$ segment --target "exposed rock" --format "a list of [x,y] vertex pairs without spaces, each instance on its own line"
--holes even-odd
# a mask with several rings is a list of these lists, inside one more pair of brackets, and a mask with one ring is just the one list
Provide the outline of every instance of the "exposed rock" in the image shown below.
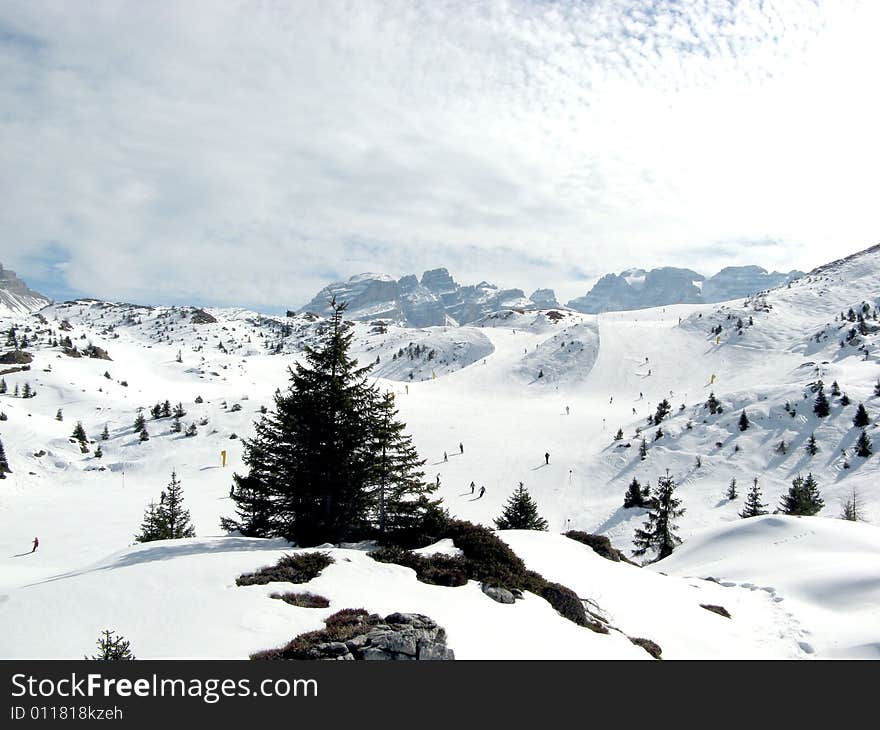
[[488,585],[485,583],[481,583],[481,589],[483,593],[496,602],[504,604],[513,604],[515,600],[514,594],[509,590],[501,587]]
[[106,350],[93,344],[91,344],[83,350],[83,354],[91,358],[112,361],[112,359]]
[[661,659],[662,650],[660,646],[654,642],[646,638],[628,637],[632,643],[643,648],[655,659]]
[[217,322],[217,319],[212,315],[202,309],[195,309],[191,318],[191,324],[213,324]]
[[5,310],[14,314],[27,314],[38,310],[50,304],[50,299],[32,290],[12,271],[4,268],[0,264],[0,313]]
[[33,357],[31,353],[21,350],[13,350],[0,356],[0,364],[13,364],[18,365],[29,364],[33,362]]
[[370,661],[429,660],[454,660],[454,652],[446,646],[446,631],[426,615],[411,613],[391,613],[383,619],[378,614],[368,614],[364,611],[347,609],[327,618],[325,630],[303,634],[297,637],[286,647],[252,655],[254,659],[362,660]]
[[722,606],[710,604],[700,604],[702,608],[727,618],[731,618],[731,614]]

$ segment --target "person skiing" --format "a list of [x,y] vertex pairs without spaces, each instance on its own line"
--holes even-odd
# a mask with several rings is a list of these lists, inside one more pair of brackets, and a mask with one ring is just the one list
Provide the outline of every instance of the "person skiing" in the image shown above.
[[609,400],[609,404],[612,404],[613,402],[613,395],[612,395]]
[[471,481],[470,485],[471,495],[473,495],[475,491],[475,482],[473,481]]
[[478,497],[478,499],[482,497],[486,491],[485,486],[481,486]]
[[632,409],[633,415],[636,415],[636,410],[634,406]]
[[570,415],[570,408],[567,404],[566,407],[566,415]]
[[549,465],[549,456],[550,458],[549,452],[545,452],[545,464],[548,465]]
[[443,458],[444,462],[448,462],[448,455],[446,451],[444,451],[444,456]]
[[38,537],[35,537],[33,541],[33,547],[31,552],[34,553],[39,546],[39,541]]
[[437,473],[436,478],[436,486],[439,487],[440,485],[440,473]]
[[460,453],[463,454],[464,449],[463,448],[463,443],[460,443],[459,445],[460,449]]

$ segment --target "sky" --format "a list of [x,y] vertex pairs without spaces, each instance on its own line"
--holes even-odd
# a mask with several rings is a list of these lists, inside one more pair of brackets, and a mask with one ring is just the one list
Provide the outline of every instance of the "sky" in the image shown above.
[[561,301],[584,294],[601,274],[632,267],[685,266],[710,276],[726,265],[757,264],[773,270],[807,269],[880,242],[876,176],[880,166],[880,64],[875,53],[880,4],[872,0],[681,0],[318,0],[45,2],[40,0],[4,0],[0,5],[0,262],[55,299],[81,295],[121,301],[246,306],[273,312],[303,305],[326,283],[368,270],[400,276],[444,265],[462,284],[488,280],[504,287],[554,288]]

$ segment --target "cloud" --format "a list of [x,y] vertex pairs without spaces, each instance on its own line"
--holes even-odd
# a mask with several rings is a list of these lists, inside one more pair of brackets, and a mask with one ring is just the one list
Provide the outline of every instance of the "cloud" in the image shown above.
[[465,282],[487,279],[506,286],[556,286],[564,297],[582,294],[590,277],[629,266],[680,265],[707,270],[746,262],[780,269],[805,268],[876,242],[874,179],[880,160],[875,124],[879,114],[872,33],[880,16],[876,2],[633,2],[300,0],[296,3],[134,2],[67,4],[26,0],[0,6],[0,261],[26,275],[63,250],[57,289],[126,300],[238,304],[281,309],[302,304],[328,280],[367,270],[402,274],[443,265]]

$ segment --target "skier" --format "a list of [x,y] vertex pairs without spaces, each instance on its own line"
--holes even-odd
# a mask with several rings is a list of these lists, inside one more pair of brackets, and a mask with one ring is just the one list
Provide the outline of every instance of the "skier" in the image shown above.
[[448,462],[448,456],[447,452],[444,451],[444,462]]
[[460,453],[463,454],[464,449],[463,448],[463,443],[460,443],[459,445],[460,449]]
[[566,415],[570,415],[570,409],[568,405],[566,407]]
[[39,546],[39,541],[38,537],[35,537],[33,541],[33,547],[31,552],[34,553]]
[[633,407],[632,409],[633,415],[636,415],[636,409]]
[[436,486],[439,487],[440,485],[440,473],[437,473],[436,478]]
[[486,491],[485,486],[481,486],[478,497],[478,499],[482,497]]
[[652,372],[650,368],[649,368],[648,372],[648,376],[651,376]]
[[549,465],[549,456],[550,458],[549,452],[545,452],[545,464],[548,465]]
[[609,400],[609,404],[612,404],[613,402],[613,395],[612,395]]
[[475,491],[475,485],[474,481],[471,481],[470,485],[471,495],[473,495]]

